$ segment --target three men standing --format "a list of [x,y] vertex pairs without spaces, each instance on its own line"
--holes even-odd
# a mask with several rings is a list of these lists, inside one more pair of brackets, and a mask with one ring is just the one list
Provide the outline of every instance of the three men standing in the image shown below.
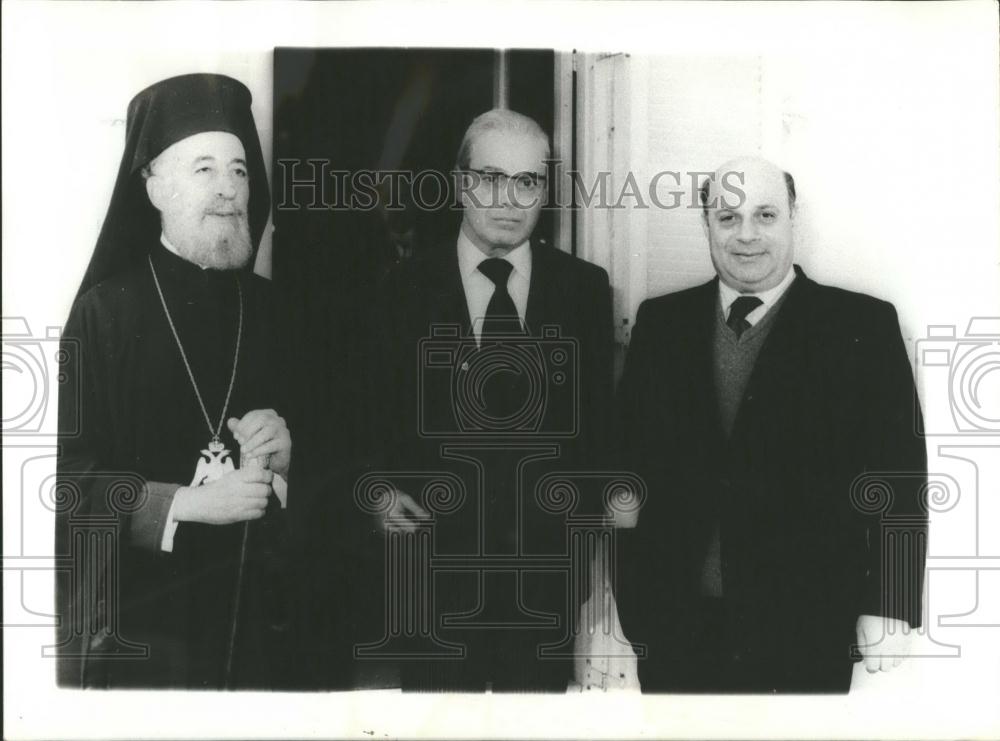
[[[390,539],[425,532],[420,558],[435,558],[440,569],[411,596],[435,651],[416,651],[401,664],[404,689],[564,691],[571,674],[570,639],[585,575],[549,567],[570,551],[568,517],[597,509],[545,488],[548,474],[572,476],[609,465],[639,472],[650,494],[635,527],[622,531],[616,596],[625,635],[648,650],[638,671],[644,691],[848,691],[854,644],[860,644],[869,671],[899,663],[898,637],[919,626],[926,523],[921,494],[926,465],[911,374],[891,304],[815,283],[793,264],[794,180],[769,163],[749,157],[726,164],[702,192],[705,229],[717,278],[703,286],[647,301],[640,307],[619,395],[622,460],[608,458],[612,375],[611,293],[606,271],[546,245],[533,236],[547,192],[548,137],[534,120],[507,110],[492,110],[476,118],[466,132],[457,159],[463,219],[453,244],[396,266],[381,286],[371,367],[374,469],[392,484],[377,530]],[[60,397],[61,443],[56,553],[70,557],[77,573],[59,575],[61,685],[114,687],[276,687],[287,683],[291,657],[286,488],[293,445],[283,417],[292,383],[279,369],[287,355],[271,289],[249,270],[268,215],[269,194],[247,88],[226,76],[189,75],[160,82],[138,94],[129,106],[126,147],[108,215],[63,336],[80,346]],[[887,540],[859,493],[868,474],[896,475],[891,512],[913,524],[908,539]],[[729,172],[742,173],[743,200],[716,187]],[[113,549],[99,534],[111,523]],[[360,646],[381,636],[349,636]]]

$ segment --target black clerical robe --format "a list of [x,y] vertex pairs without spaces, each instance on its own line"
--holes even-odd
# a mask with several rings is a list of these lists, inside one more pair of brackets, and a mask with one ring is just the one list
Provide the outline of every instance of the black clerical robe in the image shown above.
[[[144,260],[91,288],[76,301],[64,332],[64,343],[78,343],[60,399],[60,430],[66,432],[79,425],[79,434],[63,434],[58,465],[56,552],[64,567],[57,581],[57,601],[61,619],[59,681],[64,686],[129,687],[271,687],[283,684],[288,635],[287,542],[284,513],[273,495],[265,517],[249,524],[244,546],[244,524],[219,526],[180,522],[170,552],[163,550],[163,535],[172,498],[178,486],[191,484],[199,457],[212,436],[159,298],[148,261]],[[282,409],[280,372],[284,363],[269,282],[247,271],[203,270],[155,244],[150,252],[162,290],[213,427],[219,424],[233,368],[242,300],[242,328],[235,379],[225,417],[241,417],[252,409]],[[239,467],[239,448],[223,421],[220,438]]]

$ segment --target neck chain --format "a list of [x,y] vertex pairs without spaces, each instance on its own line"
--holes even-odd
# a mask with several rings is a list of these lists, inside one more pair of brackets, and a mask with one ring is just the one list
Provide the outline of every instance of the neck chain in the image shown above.
[[165,300],[151,256],[147,257],[158,294],[169,325],[177,345],[207,425],[212,436],[208,448],[214,452],[222,451],[223,445],[219,438],[224,422],[235,380],[242,334],[243,318],[243,307],[242,290],[238,279],[236,280],[239,298],[239,318],[235,352],[229,385],[218,424],[213,428],[211,421],[190,365]]

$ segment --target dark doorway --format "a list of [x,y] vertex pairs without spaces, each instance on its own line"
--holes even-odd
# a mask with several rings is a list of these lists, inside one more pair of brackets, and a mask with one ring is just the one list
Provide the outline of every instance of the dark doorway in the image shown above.
[[[276,49],[274,57],[274,225],[272,272],[274,284],[290,301],[288,331],[306,352],[294,393],[306,400],[294,431],[297,461],[320,462],[297,490],[311,501],[299,501],[301,547],[312,571],[301,588],[306,603],[301,611],[314,622],[300,628],[313,638],[310,687],[392,685],[392,677],[358,676],[359,668],[338,642],[344,636],[361,636],[367,620],[381,621],[381,594],[379,577],[378,553],[365,554],[375,540],[351,503],[354,479],[365,469],[371,448],[371,412],[366,406],[367,342],[376,330],[372,325],[373,295],[380,277],[396,262],[431,250],[455,248],[461,213],[447,201],[434,208],[415,208],[413,193],[404,188],[389,192],[372,186],[385,171],[434,172],[450,177],[463,133],[475,116],[495,106],[498,54],[494,50],[416,49]],[[554,113],[554,51],[509,51],[505,56],[508,107],[532,117],[551,133]],[[544,211],[535,233],[550,238],[553,215]]]
[[[356,433],[364,423],[363,410],[338,408],[335,401],[346,397],[335,384],[352,384],[352,365],[365,340],[372,293],[378,280],[394,262],[425,251],[454,247],[461,213],[448,202],[432,209],[413,207],[414,196],[404,188],[396,191],[399,208],[390,208],[384,192],[372,203],[373,189],[352,182],[358,174],[388,171],[435,172],[450,176],[463,132],[475,116],[493,107],[497,52],[493,50],[419,49],[276,49],[274,54],[274,241],[272,271],[274,283],[294,299],[295,323],[313,351],[315,404],[340,414],[349,437],[344,451],[361,438]],[[554,107],[554,52],[550,50],[515,50],[506,52],[508,100],[510,107],[537,120],[548,132],[552,131]],[[536,234],[551,239],[553,214],[544,210]],[[434,183],[428,177],[425,201],[433,199]]]

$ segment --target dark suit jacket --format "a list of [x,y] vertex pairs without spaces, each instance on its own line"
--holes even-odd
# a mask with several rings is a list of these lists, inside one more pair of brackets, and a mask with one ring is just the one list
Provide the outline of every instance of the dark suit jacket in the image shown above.
[[[567,515],[599,511],[599,504],[584,484],[576,507],[554,512],[540,505],[535,486],[546,472],[601,468],[606,456],[612,389],[612,315],[608,276],[603,269],[534,241],[531,246],[532,268],[525,320],[527,336],[516,341],[534,369],[537,395],[525,407],[524,424],[491,426],[466,411],[475,406],[475,383],[467,384],[491,353],[485,350],[477,354],[455,247],[449,244],[431,255],[399,264],[385,277],[380,294],[380,327],[376,341],[373,403],[382,422],[376,429],[374,469],[388,472],[387,478],[420,502],[422,483],[419,476],[392,476],[392,472],[449,472],[461,479],[466,498],[460,507],[435,515],[434,554],[476,558],[480,548],[492,553],[557,556],[568,553]],[[518,605],[510,605],[512,613],[538,611],[558,616],[559,630],[566,631],[574,607],[568,603],[569,574],[533,573],[522,577]],[[435,619],[477,607],[477,574],[468,572],[435,579]],[[466,461],[443,455],[443,445],[465,450]],[[492,640],[513,637],[510,630],[483,633]],[[470,452],[468,446],[478,443],[494,447]],[[483,503],[492,497],[501,514]],[[515,515],[512,502],[518,496],[521,510]]]
[[[672,686],[671,667],[681,667],[684,649],[697,625],[700,568],[716,521],[721,529],[724,594],[733,611],[736,641],[744,658],[775,669],[764,685],[780,688],[783,676],[804,678],[803,667],[832,665],[847,659],[859,614],[888,615],[919,626],[927,516],[921,487],[926,478],[926,450],[916,432],[918,412],[912,374],[892,305],[871,297],[817,284],[797,268],[793,282],[753,370],[729,441],[721,430],[713,378],[713,334],[718,298],[717,279],[698,287],[646,301],[640,307],[619,392],[627,460],[646,479],[650,493],[635,530],[621,532],[621,577],[616,589],[623,630],[633,642],[649,645],[649,658],[639,662],[644,689]],[[903,527],[907,539],[884,538],[892,527]],[[891,503],[879,500],[879,491],[888,491]]]
[[[456,419],[456,408],[472,404],[463,395],[458,377],[475,347],[456,251],[451,244],[429,256],[398,264],[386,277],[381,286],[379,304],[380,323],[376,354],[381,371],[371,379],[377,384],[376,397],[386,417],[375,442],[379,466],[420,466],[440,459],[440,445],[477,439],[510,443],[558,442],[562,457],[577,463],[594,455],[590,468],[599,468],[608,458],[604,443],[610,418],[612,356],[611,296],[607,273],[601,268],[533,240],[532,245],[532,271],[525,321],[529,337],[525,339],[542,370],[538,414],[528,414],[520,430],[501,429],[494,435],[488,425],[478,427],[475,418]],[[455,328],[459,336],[431,339],[434,328]],[[438,348],[457,348],[452,365],[443,364]]]

